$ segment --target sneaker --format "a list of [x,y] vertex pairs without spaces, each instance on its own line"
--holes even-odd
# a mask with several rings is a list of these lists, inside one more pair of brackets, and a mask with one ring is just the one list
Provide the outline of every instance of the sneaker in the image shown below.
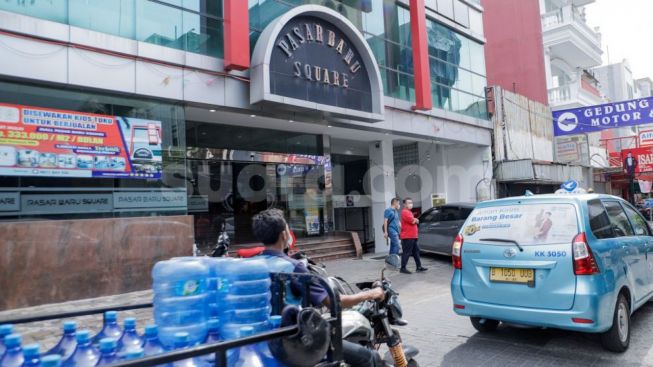
[[429,268],[421,267],[415,270],[418,272],[426,272],[428,269]]
[[409,271],[405,268],[401,268],[400,271],[400,273],[405,274],[411,274],[413,273]]

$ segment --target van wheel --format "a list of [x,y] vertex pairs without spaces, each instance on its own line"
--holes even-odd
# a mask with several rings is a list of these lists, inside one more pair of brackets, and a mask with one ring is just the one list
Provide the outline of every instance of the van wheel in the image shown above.
[[500,322],[497,320],[483,318],[475,317],[470,317],[471,322],[473,326],[477,331],[482,332],[490,332],[495,331],[498,327]]
[[609,330],[601,335],[602,346],[609,351],[620,353],[626,351],[628,348],[630,340],[630,309],[626,297],[622,294],[620,294],[615,307],[612,326]]

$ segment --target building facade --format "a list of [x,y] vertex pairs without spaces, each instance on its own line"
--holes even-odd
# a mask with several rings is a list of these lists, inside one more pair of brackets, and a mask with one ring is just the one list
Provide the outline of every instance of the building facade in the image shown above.
[[[356,231],[371,250],[387,251],[381,228],[383,210],[394,196],[414,198],[418,211],[431,207],[434,194],[449,201],[475,201],[491,196],[491,122],[486,118],[483,7],[476,1],[449,0],[411,1],[369,0],[264,0],[244,2],[237,0],[124,0],[114,1],[0,2],[0,172],[0,224],[4,230],[0,263],[31,255],[36,247],[67,254],[54,264],[41,256],[37,261],[45,270],[74,269],[70,284],[79,284],[92,273],[100,280],[72,296],[62,289],[47,301],[132,290],[147,284],[150,265],[159,258],[190,253],[191,244],[214,245],[219,231],[225,229],[237,245],[256,243],[251,231],[251,216],[269,207],[283,210],[295,235],[303,241],[324,239],[340,231]],[[116,271],[129,271],[131,283],[118,286],[111,282]],[[0,308],[43,302],[28,298],[7,300]],[[47,276],[24,273],[49,286]],[[92,248],[94,261],[81,256]],[[15,274],[18,264],[1,271]]]
[[535,0],[485,0],[483,2],[485,35],[487,39],[485,50],[488,82],[488,86],[497,86],[544,105],[548,105],[548,94],[543,43],[539,2]]

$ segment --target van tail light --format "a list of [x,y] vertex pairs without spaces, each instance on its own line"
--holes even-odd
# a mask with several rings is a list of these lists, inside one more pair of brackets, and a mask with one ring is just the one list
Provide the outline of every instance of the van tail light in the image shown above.
[[462,269],[462,257],[461,259],[463,243],[464,242],[463,237],[459,234],[458,234],[455,239],[452,246],[452,259],[453,265],[455,269]]
[[572,244],[574,271],[575,275],[591,275],[598,274],[600,271],[592,252],[587,242],[585,233],[579,233],[574,239]]

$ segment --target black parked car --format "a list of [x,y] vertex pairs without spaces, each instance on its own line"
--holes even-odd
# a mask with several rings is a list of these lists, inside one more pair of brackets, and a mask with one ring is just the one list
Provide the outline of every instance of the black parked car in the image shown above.
[[419,236],[418,243],[421,250],[425,252],[432,252],[447,255],[451,255],[451,246],[457,234],[467,218],[471,213],[475,206],[473,203],[454,203],[432,208],[423,213],[419,218]]

